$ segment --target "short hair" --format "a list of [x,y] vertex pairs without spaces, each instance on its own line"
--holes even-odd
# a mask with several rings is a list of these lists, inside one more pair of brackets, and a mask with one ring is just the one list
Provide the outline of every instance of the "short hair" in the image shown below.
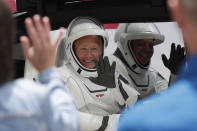
[[13,46],[15,42],[16,32],[14,21],[12,17],[11,12],[8,6],[4,1],[5,0],[0,0],[0,84],[2,84],[12,79],[14,74],[13,56]]
[[180,0],[181,5],[183,6],[185,10],[191,17],[193,19],[196,21],[197,21],[197,0]]

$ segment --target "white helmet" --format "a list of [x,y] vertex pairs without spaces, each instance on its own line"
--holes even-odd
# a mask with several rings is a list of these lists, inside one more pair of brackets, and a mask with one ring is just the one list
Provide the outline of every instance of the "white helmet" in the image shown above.
[[72,20],[68,27],[67,34],[66,32],[66,37],[63,39],[65,44],[66,49],[66,53],[68,60],[76,71],[82,76],[85,77],[91,77],[89,76],[95,77],[97,76],[97,72],[95,68],[93,69],[86,68],[86,67],[82,65],[76,56],[76,55],[73,49],[73,45],[76,40],[82,37],[89,35],[95,35],[100,36],[103,40],[103,44],[105,49],[106,48],[108,44],[108,35],[103,26],[99,21],[93,18],[89,17],[76,17],[76,18]]
[[156,25],[152,23],[122,23],[120,24],[119,25],[117,31],[116,31],[114,39],[123,56],[129,65],[130,67],[130,69],[136,73],[145,73],[148,68],[149,68],[150,64],[150,61],[148,65],[145,65],[147,66],[141,64],[137,59],[130,45],[130,43],[132,40],[143,39],[154,39],[154,45],[156,45],[160,44],[164,41],[164,37],[160,32]]

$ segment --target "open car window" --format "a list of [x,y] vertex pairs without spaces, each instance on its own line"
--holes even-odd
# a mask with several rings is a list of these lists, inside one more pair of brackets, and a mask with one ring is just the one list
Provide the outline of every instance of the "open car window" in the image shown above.
[[[172,42],[183,45],[182,35],[175,22],[171,22],[169,16],[168,11],[166,7],[166,0],[16,0],[16,11],[20,13],[27,12],[20,15],[15,18],[17,23],[17,33],[18,37],[23,34],[26,34],[23,22],[25,18],[37,13],[43,16],[48,16],[51,20],[52,29],[54,30],[52,33],[54,38],[56,31],[54,31],[60,27],[67,27],[70,21],[77,16],[89,16],[94,17],[100,20],[104,25],[109,35],[109,45],[105,51],[105,55],[109,55],[113,53],[117,46],[114,40],[114,34],[119,22],[120,23],[143,22],[154,22],[157,26],[161,32],[161,33],[165,35],[165,40],[163,44],[154,47],[155,51],[150,65],[157,69],[167,80],[169,77],[169,73],[168,69],[164,67],[161,58],[161,54],[165,53],[168,57],[170,53],[170,47]],[[21,44],[16,44],[15,53],[15,59],[20,61],[18,67],[24,69],[24,59],[20,45]],[[62,59],[60,59],[59,62],[61,64]],[[60,54],[64,53],[60,50]]]

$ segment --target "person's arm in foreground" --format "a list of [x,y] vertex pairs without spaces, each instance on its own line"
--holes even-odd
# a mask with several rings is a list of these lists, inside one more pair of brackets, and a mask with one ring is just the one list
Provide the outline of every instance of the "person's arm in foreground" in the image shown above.
[[49,130],[59,131],[63,130],[74,131],[79,130],[79,124],[77,112],[72,99],[69,92],[63,87],[65,86],[59,74],[55,68],[57,49],[61,39],[62,34],[61,30],[59,36],[55,42],[51,42],[49,34],[51,29],[50,28],[50,22],[48,17],[40,18],[40,15],[35,15],[32,20],[30,17],[25,20],[26,29],[29,37],[23,36],[20,38],[25,56],[36,69],[41,73],[39,79],[42,84],[47,86],[45,87],[51,90],[43,103],[43,117],[48,125]]

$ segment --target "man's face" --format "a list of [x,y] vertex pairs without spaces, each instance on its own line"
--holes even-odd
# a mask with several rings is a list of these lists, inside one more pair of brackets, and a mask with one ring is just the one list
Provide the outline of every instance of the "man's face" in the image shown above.
[[131,48],[132,48],[135,55],[139,62],[143,65],[147,65],[149,62],[152,56],[154,51],[153,46],[153,40],[151,39],[138,39],[140,40],[135,40],[131,41]]
[[97,60],[97,61],[99,60],[99,56],[102,54],[102,50],[103,46],[101,38],[98,36],[88,35],[90,36],[85,36],[75,41],[74,46],[74,50],[77,57],[81,64],[87,68],[91,69],[94,68],[95,68],[95,62],[94,64],[93,60]]

